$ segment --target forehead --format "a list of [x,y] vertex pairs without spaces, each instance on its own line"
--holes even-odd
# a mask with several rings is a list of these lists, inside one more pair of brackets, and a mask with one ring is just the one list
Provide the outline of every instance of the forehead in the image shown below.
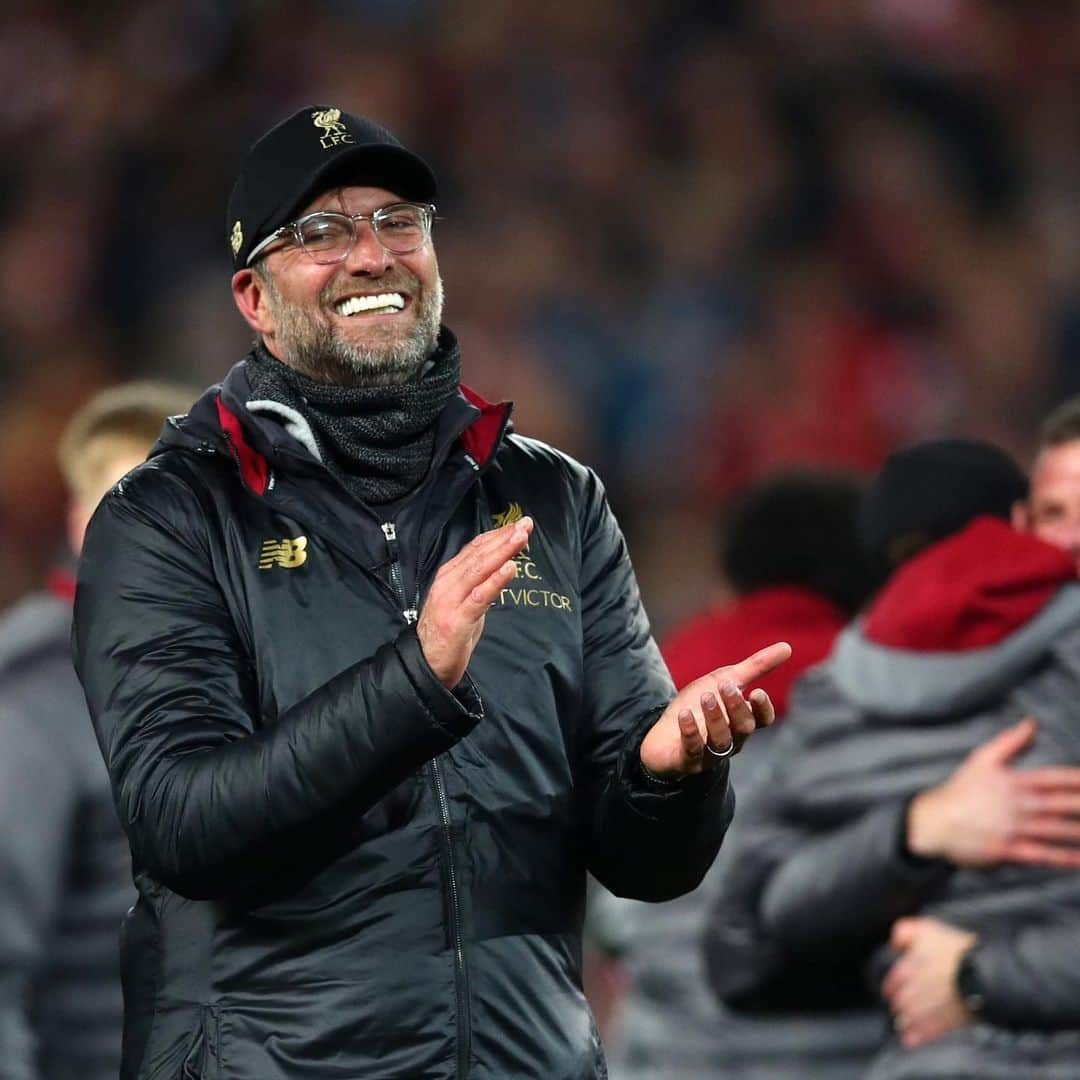
[[405,201],[401,196],[384,188],[361,186],[346,186],[333,188],[323,192],[304,206],[298,216],[317,211],[334,210],[355,214],[360,213],[369,213],[383,206]]
[[1048,493],[1052,490],[1058,494],[1069,492],[1080,496],[1080,438],[1057,446],[1049,447],[1040,452],[1034,464],[1031,480],[1032,496],[1037,498]]

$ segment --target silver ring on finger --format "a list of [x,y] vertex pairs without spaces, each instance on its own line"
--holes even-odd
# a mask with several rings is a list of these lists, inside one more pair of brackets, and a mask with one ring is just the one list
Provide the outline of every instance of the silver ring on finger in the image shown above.
[[719,759],[724,759],[732,756],[735,751],[735,744],[733,739],[726,749],[722,751],[715,749],[707,739],[705,745],[705,750],[713,757]]

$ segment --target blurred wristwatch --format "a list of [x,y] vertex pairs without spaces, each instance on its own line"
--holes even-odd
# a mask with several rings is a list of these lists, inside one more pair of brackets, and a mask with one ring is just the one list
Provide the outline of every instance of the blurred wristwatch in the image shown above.
[[974,961],[974,946],[963,954],[956,972],[955,983],[958,991],[967,1008],[973,1015],[978,1016],[985,1005],[985,998]]

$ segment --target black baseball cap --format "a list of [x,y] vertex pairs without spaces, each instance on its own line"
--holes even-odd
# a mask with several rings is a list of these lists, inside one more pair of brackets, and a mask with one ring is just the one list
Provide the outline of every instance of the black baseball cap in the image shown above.
[[242,269],[258,243],[293,219],[301,208],[320,193],[340,183],[383,187],[410,201],[433,202],[438,186],[431,168],[421,157],[404,147],[394,135],[373,120],[324,105],[308,105],[295,112],[258,139],[249,150],[229,197],[227,216],[227,236],[235,270]]

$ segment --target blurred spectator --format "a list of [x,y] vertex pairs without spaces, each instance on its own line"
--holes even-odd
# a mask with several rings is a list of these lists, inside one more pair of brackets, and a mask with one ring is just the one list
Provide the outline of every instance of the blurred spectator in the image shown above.
[[[794,650],[783,679],[773,673],[761,680],[782,719],[793,679],[827,654],[834,639],[869,593],[870,579],[857,539],[856,522],[862,484],[845,476],[799,471],[766,478],[746,492],[732,512],[722,535],[719,560],[724,598],[674,632],[661,649],[679,688],[711,669],[733,644],[750,649],[786,639]],[[611,1075],[619,1080],[696,1080],[707,1075],[751,1075],[753,1069],[768,1070],[775,1061],[774,1051],[761,1052],[761,1047],[789,1036],[781,1025],[753,1024],[717,1010],[705,984],[700,947],[706,911],[719,881],[711,873],[693,893],[665,904],[647,905],[616,898],[596,888],[590,898],[589,929],[594,952],[590,969],[590,1001],[612,1033]],[[740,800],[751,790],[775,729],[758,733],[739,756],[733,776]],[[872,1023],[866,1040],[872,1046],[880,1038],[880,1024]]]
[[[1073,558],[1039,538],[1014,531],[1005,521],[1027,483],[1011,459],[996,447],[972,441],[947,440],[921,444],[891,456],[864,503],[861,529],[872,554],[893,571],[864,617],[841,634],[829,660],[802,679],[754,796],[743,803],[731,844],[720,856],[722,886],[707,928],[709,981],[724,1002],[751,1011],[816,1013],[852,1008],[868,1016],[876,1009],[868,988],[885,972],[893,923],[906,916],[926,915],[980,934],[1023,920],[1041,919],[1080,902],[1080,851],[1073,839],[1078,823],[1070,800],[1046,803],[1028,794],[1080,785],[1080,726],[1077,722],[1080,597]],[[1063,1076],[1080,1066],[1075,1037],[999,1030],[961,1035],[946,1053],[905,1051],[881,1066],[880,1077]],[[902,928],[894,944],[909,944]]]
[[733,643],[749,651],[778,640],[792,644],[793,660],[761,680],[780,718],[786,711],[791,685],[802,672],[828,655],[834,638],[870,593],[870,575],[857,540],[855,525],[861,489],[854,479],[806,471],[777,474],[749,488],[734,505],[720,540],[721,600],[670,632],[661,648],[678,689],[717,665],[718,658],[729,655]]
[[1028,499],[1016,507],[1013,518],[1015,527],[1030,531],[1068,552],[1076,561],[1080,570],[1080,398],[1073,398],[1058,407],[1043,423],[1040,448],[1032,467],[1031,488]]
[[[26,597],[0,621],[0,875],[0,1072],[8,1080],[116,1080],[120,1061],[122,1017],[118,937],[122,916],[134,899],[127,843],[116,819],[109,783],[71,659],[70,636],[74,578],[66,567],[53,573],[48,590]],[[78,552],[87,523],[100,497],[145,456],[169,414],[186,410],[194,395],[165,384],[134,383],[114,388],[92,398],[73,418],[60,443],[60,462],[69,490],[68,531],[72,552]]]
[[[1080,904],[1068,901],[1052,910],[998,920],[989,930],[980,933],[930,917],[907,917],[896,921],[890,942],[898,957],[883,982],[883,992],[896,1017],[896,1028],[904,1048],[923,1047],[974,1023],[1010,1028],[1077,1029],[1080,1023]],[[1033,467],[1029,496],[1014,507],[1013,523],[1064,550],[1075,560],[1080,560],[1080,399],[1072,399],[1057,408],[1043,424],[1041,446]],[[952,1038],[912,1056],[897,1047],[879,1062],[874,1074],[888,1078],[954,1068],[958,1057]],[[1034,728],[1029,724],[999,740],[1001,762],[1029,742]],[[1080,816],[1080,787],[1069,788],[1070,771],[1058,774],[1056,799],[1072,803],[1074,816]],[[963,1054],[970,1075],[993,1075],[987,1070],[998,1063]],[[1079,820],[1060,833],[1080,845]],[[976,772],[988,750],[982,749],[968,768]],[[934,793],[918,797],[911,810],[921,801],[934,807]],[[963,783],[959,773],[949,783]]]

